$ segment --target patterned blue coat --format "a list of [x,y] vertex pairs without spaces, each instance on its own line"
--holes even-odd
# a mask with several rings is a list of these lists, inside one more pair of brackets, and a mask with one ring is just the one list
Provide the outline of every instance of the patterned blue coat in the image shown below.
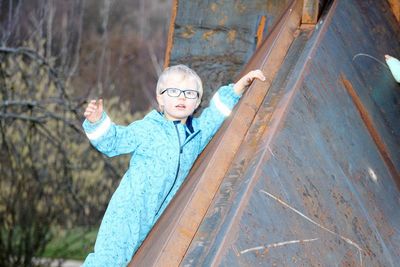
[[128,153],[132,155],[128,169],[111,199],[106,211],[99,230],[95,246],[94,253],[89,254],[85,261],[83,266],[126,266],[155,223],[179,188],[189,172],[195,160],[219,128],[226,117],[240,98],[233,90],[233,85],[221,87],[211,100],[209,107],[204,110],[199,118],[192,118],[190,127],[189,122],[185,125],[165,119],[163,115],[154,110],[149,113],[141,120],[136,121],[127,126],[118,126],[112,123],[108,116],[104,113],[99,121],[95,123],[84,120],[83,127],[92,145],[101,152],[110,157]]

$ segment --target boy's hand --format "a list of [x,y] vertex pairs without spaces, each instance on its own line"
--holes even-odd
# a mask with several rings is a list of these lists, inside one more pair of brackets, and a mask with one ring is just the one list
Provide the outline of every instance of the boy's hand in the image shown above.
[[254,79],[258,79],[262,81],[265,81],[265,77],[261,70],[258,69],[256,70],[251,71],[242,77],[234,86],[234,91],[239,95],[241,95],[244,91],[244,90],[248,88],[253,81]]
[[84,115],[89,122],[93,123],[97,122],[101,118],[103,110],[103,103],[102,99],[101,99],[97,101],[95,100],[91,100],[88,105],[85,111],[84,110]]

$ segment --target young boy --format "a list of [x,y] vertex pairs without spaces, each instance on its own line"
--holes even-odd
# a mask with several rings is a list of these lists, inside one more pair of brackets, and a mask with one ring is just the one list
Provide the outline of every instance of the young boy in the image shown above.
[[166,69],[161,75],[157,84],[157,100],[161,111],[153,110],[141,120],[133,122],[128,126],[118,126],[112,123],[110,119],[103,110],[102,100],[91,100],[84,113],[86,119],[82,125],[90,141],[96,149],[108,156],[114,156],[128,153],[132,155],[129,167],[112,197],[106,211],[99,230],[95,246],[94,253],[89,254],[85,261],[83,266],[126,266],[155,223],[179,188],[189,172],[195,160],[210,140],[237,102],[245,89],[249,86],[254,79],[265,80],[264,76],[260,70],[252,71],[245,75],[235,84],[221,87],[211,100],[210,106],[203,111],[200,117],[195,118],[191,116],[200,103],[203,92],[202,83],[198,75],[191,69],[183,65],[177,65]]

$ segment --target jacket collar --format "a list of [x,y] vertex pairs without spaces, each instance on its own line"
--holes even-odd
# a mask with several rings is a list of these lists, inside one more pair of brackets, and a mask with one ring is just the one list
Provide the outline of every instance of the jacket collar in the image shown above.
[[[171,121],[165,118],[162,112],[160,112],[154,109],[145,116],[146,120],[147,119],[153,120],[165,126],[170,125],[177,124],[175,123],[180,123],[180,121]],[[195,130],[193,127],[192,120],[193,122],[193,116],[189,116],[187,120],[185,125],[187,129],[189,132],[185,141],[185,143],[186,143],[196,135],[201,130]]]
[[[173,121],[166,119],[163,113],[154,109],[145,116],[146,118],[154,120],[160,123],[167,124],[173,123],[176,124],[181,122],[179,120]],[[185,124],[191,133],[195,132],[194,131],[192,123],[192,116],[189,116]]]

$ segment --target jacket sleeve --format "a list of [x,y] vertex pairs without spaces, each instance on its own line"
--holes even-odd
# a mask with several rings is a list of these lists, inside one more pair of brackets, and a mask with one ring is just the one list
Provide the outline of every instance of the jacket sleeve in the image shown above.
[[138,130],[137,124],[139,121],[131,123],[129,126],[120,126],[113,123],[104,111],[101,118],[98,122],[92,123],[87,120],[83,121],[83,128],[92,145],[98,150],[104,154],[110,157],[118,155],[130,153],[134,151],[137,147],[139,145]]
[[229,84],[231,85],[223,86],[219,89],[212,98],[209,106],[205,109],[197,120],[198,126],[201,131],[201,151],[202,151],[220,127],[225,119],[225,118],[229,116],[232,110],[236,104],[239,100],[241,96],[236,94],[233,89],[233,84]]

